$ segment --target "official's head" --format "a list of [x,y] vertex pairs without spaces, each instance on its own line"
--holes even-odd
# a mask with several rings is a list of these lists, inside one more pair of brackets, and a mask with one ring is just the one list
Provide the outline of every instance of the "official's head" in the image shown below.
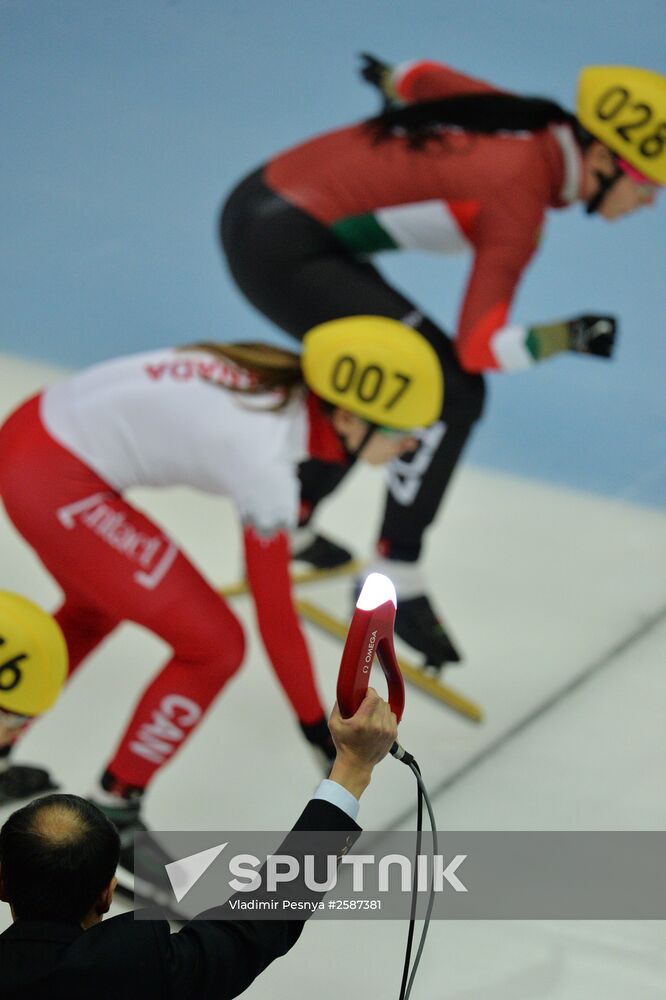
[[76,923],[86,928],[100,921],[111,905],[120,848],[119,836],[114,826],[96,806],[76,795],[52,794],[40,798],[15,811],[0,829],[0,899],[10,904],[14,920],[34,920]]

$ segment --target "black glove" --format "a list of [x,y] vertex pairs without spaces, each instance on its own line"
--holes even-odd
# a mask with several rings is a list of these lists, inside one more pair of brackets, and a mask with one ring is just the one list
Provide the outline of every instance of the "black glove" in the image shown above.
[[606,315],[584,315],[569,321],[569,349],[575,352],[592,354],[600,357],[611,358],[614,348],[617,330],[617,322],[615,317]]
[[392,77],[393,67],[367,53],[360,53],[362,62],[360,73],[364,80],[380,91],[385,107],[395,103],[396,97],[392,83]]

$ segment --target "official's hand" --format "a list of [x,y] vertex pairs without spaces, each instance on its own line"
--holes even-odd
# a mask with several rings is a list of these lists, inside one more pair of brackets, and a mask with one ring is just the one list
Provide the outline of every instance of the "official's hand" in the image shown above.
[[360,73],[364,80],[379,90],[386,105],[390,105],[396,101],[397,97],[393,84],[393,67],[386,63],[367,53],[361,53],[360,57],[362,61]]
[[569,349],[575,352],[592,354],[601,357],[610,358],[613,352],[617,333],[617,322],[615,317],[607,315],[583,315],[569,321]]
[[397,737],[397,720],[388,703],[381,699],[373,688],[368,688],[364,699],[354,716],[347,719],[343,718],[336,703],[329,721],[329,728],[338,753],[330,775],[331,780],[337,781],[358,797],[369,783],[374,766],[386,756]]

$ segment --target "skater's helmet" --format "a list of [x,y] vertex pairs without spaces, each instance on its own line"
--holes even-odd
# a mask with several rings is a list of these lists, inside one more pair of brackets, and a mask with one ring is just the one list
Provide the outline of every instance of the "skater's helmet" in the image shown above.
[[581,71],[578,84],[576,116],[581,125],[597,139],[611,149],[621,160],[621,166],[629,165],[629,174],[639,181],[662,185],[666,184],[666,76],[641,68],[621,66],[589,66]]
[[316,326],[307,333],[303,342],[302,368],[306,383],[319,397],[376,425],[399,430],[410,430],[428,426],[438,419],[442,411],[444,384],[441,364],[433,347],[418,331],[396,320],[375,315],[360,315],[332,320]]
[[10,592],[0,591],[0,710],[23,716],[37,716],[49,709],[57,699],[67,676],[68,658],[64,637],[56,621],[40,607],[24,597]]

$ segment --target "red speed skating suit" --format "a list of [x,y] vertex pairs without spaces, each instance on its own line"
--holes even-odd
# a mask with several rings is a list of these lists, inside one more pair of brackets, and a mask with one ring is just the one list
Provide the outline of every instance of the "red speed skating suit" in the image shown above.
[[[506,324],[517,283],[536,249],[547,209],[564,207],[580,195],[580,156],[570,126],[554,126],[537,133],[473,135],[454,128],[444,130],[442,139],[416,151],[398,134],[376,145],[363,122],[321,135],[271,158],[263,173],[266,184],[292,204],[334,231],[351,252],[363,254],[392,249],[420,249],[439,252],[471,251],[475,257],[454,338],[458,357],[466,371],[525,368],[532,361],[524,348],[525,328]],[[419,61],[396,72],[395,84],[398,95],[406,104],[496,89],[438,63]]]
[[72,671],[124,619],[150,629],[172,647],[173,656],[143,693],[109,768],[121,782],[141,788],[184,742],[224,684],[241,665],[244,652],[243,632],[234,614],[168,535],[123,497],[128,487],[184,484],[232,499],[242,519],[247,573],[261,635],[275,671],[300,721],[309,725],[324,716],[309,654],[293,605],[288,572],[288,529],[296,523],[298,507],[297,463],[312,451],[332,460],[344,459],[340,443],[313,396],[297,396],[282,410],[272,408],[282,398],[275,393],[249,397],[224,387],[248,382],[248,374],[202,352],[167,349],[105,362],[53,386],[20,407],[0,428],[0,493],[10,518],[64,590],[64,601],[56,617],[66,637]]
[[[272,157],[266,164],[243,179],[227,197],[220,218],[220,237],[226,261],[238,288],[262,314],[299,341],[312,326],[343,316],[372,313],[399,320],[421,331],[437,352],[446,385],[441,419],[424,433],[419,451],[392,463],[378,549],[389,558],[411,562],[419,558],[425,533],[434,516],[484,403],[484,370],[514,371],[530,367],[538,358],[529,326],[509,320],[510,306],[520,279],[537,246],[547,209],[565,207],[581,194],[581,156],[570,126],[556,125],[534,132],[469,133],[451,126],[417,149],[399,132],[377,143],[364,121],[321,134]],[[401,249],[471,253],[473,263],[456,326],[451,337],[415,302],[385,279],[373,260],[377,252]],[[442,65],[424,60],[398,69],[392,77],[399,96],[406,104],[496,89]],[[303,510],[309,511],[341,481],[340,471],[313,460],[301,467]]]

